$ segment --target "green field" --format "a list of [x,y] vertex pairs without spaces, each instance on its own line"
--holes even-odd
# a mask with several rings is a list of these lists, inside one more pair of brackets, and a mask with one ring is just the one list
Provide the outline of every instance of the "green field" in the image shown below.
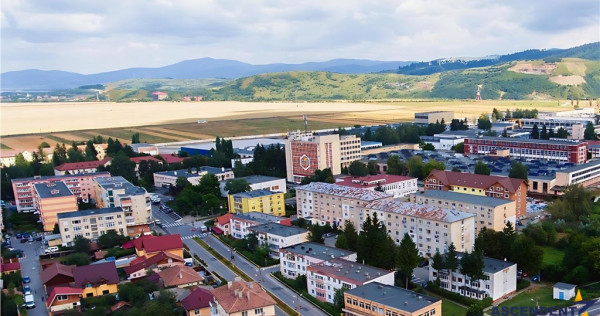
[[447,316],[462,316],[466,315],[467,309],[447,299],[442,299],[442,315]]
[[551,247],[545,246],[547,247],[542,247],[543,251],[543,266],[553,265],[556,264],[560,264],[562,261],[565,255],[564,251]]
[[500,308],[505,307],[534,307],[538,304],[545,307],[562,306],[566,306],[570,303],[567,301],[560,301],[552,299],[552,289],[551,284],[543,287],[531,288],[521,293],[509,300],[504,302],[499,305]]

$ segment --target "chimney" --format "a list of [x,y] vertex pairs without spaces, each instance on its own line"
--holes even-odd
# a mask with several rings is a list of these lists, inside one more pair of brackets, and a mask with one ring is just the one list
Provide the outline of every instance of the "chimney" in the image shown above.
[[239,290],[238,289],[234,289],[234,295],[237,296],[238,296],[239,292]]
[[181,278],[182,280],[183,275],[182,277],[182,272],[180,272],[178,276],[180,280]]
[[227,283],[227,288],[230,289],[231,289],[232,283],[233,282],[229,281]]
[[240,300],[243,296],[243,292],[244,291],[240,290],[238,292],[238,298],[240,298]]

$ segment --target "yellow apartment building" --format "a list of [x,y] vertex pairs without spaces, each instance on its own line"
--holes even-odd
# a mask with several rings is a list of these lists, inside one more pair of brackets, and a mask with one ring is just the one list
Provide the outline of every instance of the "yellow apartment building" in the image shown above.
[[268,190],[257,190],[247,192],[232,194],[228,195],[229,213],[241,213],[256,212],[279,216],[285,216],[285,205],[284,194],[280,192],[275,192]]

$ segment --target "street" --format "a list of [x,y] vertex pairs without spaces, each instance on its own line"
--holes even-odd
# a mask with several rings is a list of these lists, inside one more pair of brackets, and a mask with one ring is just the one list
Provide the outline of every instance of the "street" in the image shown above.
[[28,310],[28,316],[47,316],[48,312],[45,303],[45,298],[43,301],[43,290],[41,280],[41,268],[38,256],[43,251],[41,241],[35,241],[31,243],[20,243],[20,240],[14,237],[11,237],[12,244],[15,249],[20,249],[24,251],[24,256],[20,259],[22,277],[27,276],[31,277],[31,282],[28,284],[30,287],[35,300],[35,308]]

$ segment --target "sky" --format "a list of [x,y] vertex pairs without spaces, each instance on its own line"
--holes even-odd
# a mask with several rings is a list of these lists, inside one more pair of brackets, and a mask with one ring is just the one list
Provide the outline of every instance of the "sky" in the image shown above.
[[394,61],[423,61],[447,57],[468,57],[510,53],[533,48],[565,48],[600,41],[600,1],[596,0],[380,0],[313,0],[291,1],[261,0],[252,1],[234,0],[2,0],[0,4],[1,55],[0,72],[28,69],[61,70],[83,73],[93,73],[133,67],[159,67],[185,60],[206,57],[237,60],[253,64],[292,63],[348,58]]

